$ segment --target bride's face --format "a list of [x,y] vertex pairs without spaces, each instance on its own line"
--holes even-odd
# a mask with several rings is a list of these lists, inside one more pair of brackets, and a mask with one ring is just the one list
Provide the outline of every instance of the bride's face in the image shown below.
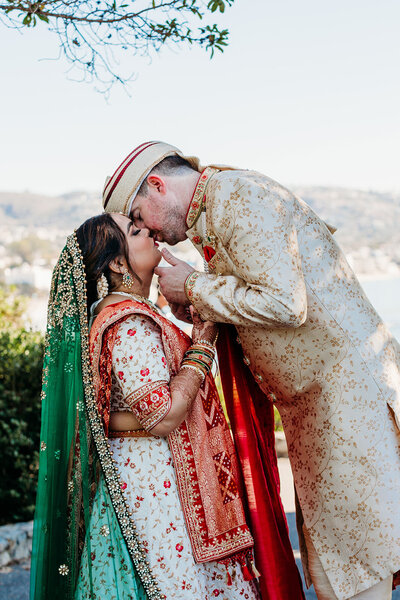
[[113,213],[112,217],[125,236],[128,248],[129,256],[129,261],[132,266],[139,277],[145,278],[151,273],[161,260],[162,256],[157,243],[150,235],[148,229],[138,229],[128,217],[117,213]]

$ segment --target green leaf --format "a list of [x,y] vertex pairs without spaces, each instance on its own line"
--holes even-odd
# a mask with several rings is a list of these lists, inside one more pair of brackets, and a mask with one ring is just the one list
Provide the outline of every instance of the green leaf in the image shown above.
[[42,21],[47,22],[45,23],[49,23],[49,20],[47,16],[45,15],[43,15],[39,13],[37,13],[38,18]]
[[32,18],[30,14],[27,14],[22,21],[23,25],[25,25],[29,27],[31,23],[32,19]]

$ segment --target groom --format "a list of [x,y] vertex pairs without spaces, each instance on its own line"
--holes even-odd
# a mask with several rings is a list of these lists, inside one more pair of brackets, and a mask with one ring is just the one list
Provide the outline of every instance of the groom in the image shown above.
[[369,302],[326,224],[300,199],[268,177],[257,172],[216,165],[201,167],[197,158],[184,156],[177,148],[161,142],[148,142],[135,149],[106,182],[103,198],[104,210],[130,215],[138,228],[148,228],[155,239],[172,244],[189,238],[208,264],[206,273],[195,271],[187,264],[163,252],[171,267],[158,269],[161,290],[180,316],[191,303],[204,319],[235,325],[244,360],[264,394],[275,402],[283,422],[295,484],[303,563],[307,583],[313,582],[319,599],[389,600],[393,577],[400,567],[400,347]]

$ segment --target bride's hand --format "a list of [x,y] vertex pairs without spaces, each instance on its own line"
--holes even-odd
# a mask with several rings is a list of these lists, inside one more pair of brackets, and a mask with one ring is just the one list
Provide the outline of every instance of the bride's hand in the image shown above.
[[211,321],[203,321],[198,313],[193,306],[190,306],[190,312],[193,322],[192,339],[194,344],[195,343],[200,340],[205,340],[212,344],[215,340],[217,336],[218,330],[218,325]]
[[187,323],[192,323],[192,318],[189,310],[189,306],[185,306],[178,304],[171,303],[170,306],[172,314],[179,320],[180,320]]

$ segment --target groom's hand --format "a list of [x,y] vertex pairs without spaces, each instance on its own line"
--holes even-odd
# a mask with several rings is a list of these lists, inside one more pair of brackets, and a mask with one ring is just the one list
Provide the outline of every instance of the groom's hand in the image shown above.
[[158,275],[159,279],[160,290],[170,304],[178,304],[184,306],[191,304],[185,294],[184,286],[186,279],[194,270],[192,267],[183,261],[173,256],[165,247],[162,251],[163,258],[172,266],[170,267],[156,267],[155,274]]

